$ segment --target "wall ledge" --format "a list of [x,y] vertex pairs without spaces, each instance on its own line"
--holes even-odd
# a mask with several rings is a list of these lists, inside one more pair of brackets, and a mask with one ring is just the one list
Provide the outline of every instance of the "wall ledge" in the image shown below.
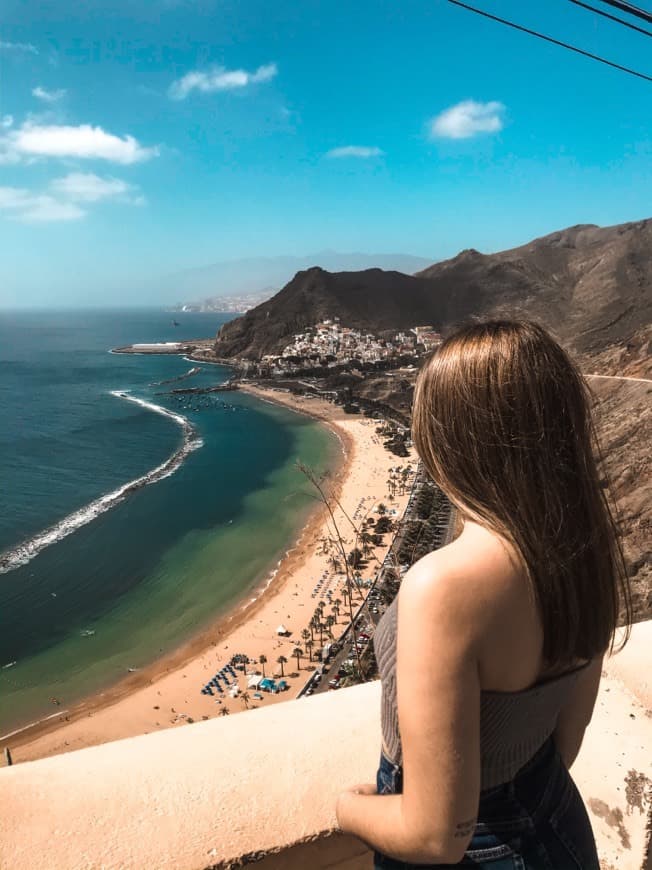
[[[160,870],[216,870],[253,865],[260,870],[370,869],[372,857],[364,842],[336,831],[335,800],[342,787],[357,782],[374,782],[380,749],[380,682],[374,682],[162,731],[0,769],[0,867],[22,870],[43,866],[51,870],[156,868]],[[573,773],[588,808],[604,866],[641,870],[646,847],[645,830],[652,794],[652,714],[650,702],[649,651],[652,647],[652,622],[636,624],[626,650],[607,660],[594,715]]]

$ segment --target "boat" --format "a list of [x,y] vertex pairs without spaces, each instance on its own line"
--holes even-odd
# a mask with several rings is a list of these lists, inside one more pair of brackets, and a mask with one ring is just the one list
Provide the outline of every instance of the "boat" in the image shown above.
[[136,668],[131,667],[127,669],[128,671],[128,672],[132,673],[138,671],[138,669]]
[[14,661],[12,662],[11,662],[2,666],[2,669],[7,669],[13,666],[18,662]]
[[86,629],[81,631],[81,636],[87,637],[92,636],[95,634],[95,630],[92,630]]

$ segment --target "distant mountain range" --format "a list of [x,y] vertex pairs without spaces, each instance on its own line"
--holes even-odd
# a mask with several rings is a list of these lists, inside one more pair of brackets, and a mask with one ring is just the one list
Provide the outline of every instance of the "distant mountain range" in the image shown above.
[[396,254],[343,253],[331,250],[326,250],[304,256],[255,257],[220,262],[207,266],[184,271],[167,277],[160,282],[160,292],[168,298],[174,293],[179,309],[185,305],[194,310],[224,310],[221,306],[223,297],[249,297],[264,294],[271,296],[289,281],[296,272],[317,266],[329,271],[356,271],[374,267],[412,273],[431,265],[430,259],[400,253]]
[[414,276],[376,268],[332,273],[316,266],[299,272],[278,294],[222,327],[216,341],[216,355],[226,358],[235,357],[259,358],[262,354],[280,351],[295,333],[325,318],[339,317],[344,325],[364,328],[374,332],[430,324],[441,331],[472,317],[528,317],[545,324],[570,350],[594,355],[615,344],[631,345],[649,341],[649,327],[652,308],[652,219],[603,228],[593,225],[581,225],[562,230],[507,251],[486,255],[470,248],[449,260],[427,266]]

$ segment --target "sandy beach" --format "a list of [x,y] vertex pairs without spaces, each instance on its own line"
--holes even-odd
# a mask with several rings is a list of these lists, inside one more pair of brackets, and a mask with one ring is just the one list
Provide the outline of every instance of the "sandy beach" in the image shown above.
[[[316,501],[316,507],[293,547],[246,602],[240,602],[200,636],[108,690],[0,743],[11,748],[14,763],[43,757],[199,721],[221,715],[243,713],[248,709],[293,700],[314,669],[301,636],[321,598],[325,602],[324,616],[335,615],[332,631],[337,639],[349,621],[342,590],[345,585],[344,573],[335,573],[331,560],[335,553],[333,523],[325,506]],[[247,391],[267,400],[278,402],[322,421],[336,433],[342,446],[342,459],[326,486],[337,498],[341,507],[334,506],[335,519],[349,551],[356,540],[351,520],[358,525],[382,503],[400,517],[408,499],[408,490],[390,499],[387,482],[390,469],[410,463],[416,468],[416,457],[400,458],[386,450],[376,431],[379,421],[344,413],[340,407],[319,399],[296,397],[286,392],[265,390],[247,385]],[[254,663],[247,671],[263,673],[260,656],[265,655],[264,675],[274,677],[282,675],[278,657],[284,656],[283,672],[290,689],[277,694],[262,692],[262,699],[254,699],[249,689],[248,698],[202,695],[201,688],[237,653],[245,653]],[[386,533],[383,546],[373,550],[362,578],[373,577],[377,561],[381,561],[392,536]],[[337,617],[328,602],[327,591],[342,602]],[[237,670],[239,690],[245,691],[249,677]],[[299,646],[304,652],[298,669],[293,650]],[[289,631],[284,638],[276,633],[280,623]],[[361,601],[362,595],[353,596],[354,609]],[[312,653],[320,648],[318,631]]]

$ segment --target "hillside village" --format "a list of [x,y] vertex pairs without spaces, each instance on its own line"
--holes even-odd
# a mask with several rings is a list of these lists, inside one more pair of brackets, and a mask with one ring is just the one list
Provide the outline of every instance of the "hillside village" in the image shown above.
[[407,356],[415,359],[433,349],[441,342],[441,336],[431,325],[417,326],[382,337],[368,331],[345,326],[337,318],[327,319],[294,335],[292,341],[278,354],[266,354],[261,357],[260,373],[275,376],[292,374],[299,370],[316,366],[334,368],[358,361],[369,363],[398,360]]

